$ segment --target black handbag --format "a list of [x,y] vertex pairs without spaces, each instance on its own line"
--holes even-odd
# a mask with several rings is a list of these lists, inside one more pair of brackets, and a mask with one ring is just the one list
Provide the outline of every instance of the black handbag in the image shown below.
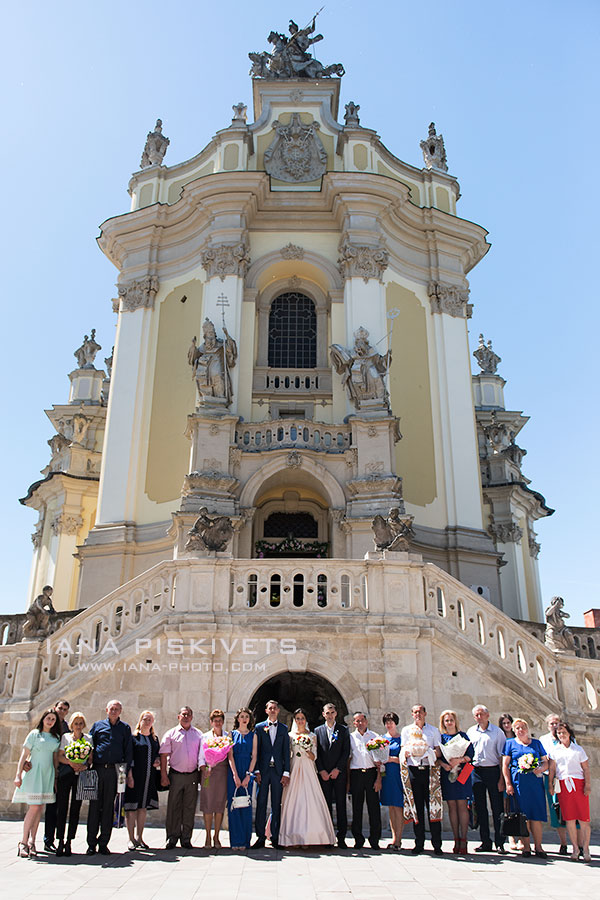
[[519,837],[524,838],[529,837],[529,833],[526,816],[520,811],[516,794],[513,795],[513,801],[517,811],[510,811],[509,802],[505,797],[505,807],[504,811],[500,816],[500,825],[501,833],[506,837]]

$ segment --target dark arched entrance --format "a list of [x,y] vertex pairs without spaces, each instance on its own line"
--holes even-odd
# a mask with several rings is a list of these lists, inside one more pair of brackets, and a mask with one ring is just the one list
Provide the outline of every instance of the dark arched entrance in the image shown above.
[[258,722],[265,718],[265,706],[268,700],[273,699],[278,701],[281,707],[280,720],[290,727],[293,711],[300,707],[306,710],[311,730],[323,722],[321,714],[324,703],[333,702],[336,706],[339,719],[344,719],[348,713],[348,708],[339,691],[328,681],[319,675],[309,672],[303,673],[285,672],[274,676],[259,687],[248,704],[254,713]]

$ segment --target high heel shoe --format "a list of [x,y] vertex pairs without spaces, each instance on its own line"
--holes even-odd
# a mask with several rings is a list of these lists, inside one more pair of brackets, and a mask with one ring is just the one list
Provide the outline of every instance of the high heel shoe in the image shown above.
[[17,850],[17,856],[21,858],[29,858],[29,848],[27,844],[23,842],[19,842]]
[[468,853],[468,846],[466,838],[465,840],[461,840],[458,842],[459,846],[458,853],[461,855],[467,855]]
[[35,843],[34,841],[30,841],[28,847],[29,853],[29,857],[32,858],[36,858],[37,856],[37,852],[36,848]]
[[221,849],[221,845],[222,846],[220,841],[219,838],[215,837],[214,838],[213,843],[213,847],[216,849]]

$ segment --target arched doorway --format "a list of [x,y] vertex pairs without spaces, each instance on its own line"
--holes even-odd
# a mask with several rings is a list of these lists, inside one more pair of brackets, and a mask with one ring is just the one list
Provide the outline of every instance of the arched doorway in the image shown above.
[[343,720],[348,714],[348,708],[340,692],[326,679],[314,673],[283,672],[270,678],[256,690],[248,705],[254,712],[258,722],[265,718],[265,706],[268,700],[273,699],[277,700],[281,706],[280,720],[290,727],[294,710],[300,707],[306,710],[309,724],[312,730],[323,721],[321,714],[323,705],[328,702],[332,702],[336,705],[339,720]]

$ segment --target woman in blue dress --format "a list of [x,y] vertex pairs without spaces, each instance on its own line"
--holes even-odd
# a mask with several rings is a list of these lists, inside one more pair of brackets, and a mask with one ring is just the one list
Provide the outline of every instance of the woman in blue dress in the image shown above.
[[389,807],[390,824],[392,835],[392,842],[387,848],[395,851],[401,849],[401,843],[404,821],[404,796],[401,779],[399,760],[401,741],[401,736],[398,730],[399,717],[393,712],[386,712],[383,717],[383,723],[386,729],[386,736],[390,742],[390,753],[389,760],[385,764],[385,770],[382,777],[382,785],[380,793],[380,804]]
[[454,854],[464,854],[468,853],[467,836],[469,824],[469,816],[468,801],[473,797],[472,784],[472,774],[463,783],[457,779],[466,763],[470,763],[474,755],[474,749],[466,733],[459,730],[459,720],[456,712],[452,710],[444,710],[440,716],[439,726],[441,735],[441,745],[445,745],[458,735],[470,743],[462,755],[452,757],[447,762],[443,754],[440,762],[442,797],[447,802],[450,821],[455,841],[453,850]]
[[[548,759],[544,748],[540,741],[530,736],[528,723],[524,719],[516,718],[513,723],[515,737],[506,741],[503,753],[503,771],[506,787],[506,792],[509,797],[515,797],[515,808],[526,816],[529,832],[534,841],[536,857],[546,859],[547,855],[542,847],[542,823],[547,821],[545,790],[542,775],[548,768]],[[530,771],[522,771],[518,761],[527,754],[532,754],[538,761],[538,765]],[[523,847],[522,856],[531,857],[530,838],[523,838]]]
[[[14,781],[16,787],[12,803],[26,803],[28,808],[24,819],[22,840],[18,845],[18,857],[37,857],[35,842],[36,835],[44,805],[56,802],[55,785],[59,750],[62,734],[60,721],[55,710],[49,709],[43,713],[37,725],[27,736],[20,756]],[[31,762],[30,768],[25,772],[25,761]]]
[[232,797],[248,794],[251,798],[254,779],[253,772],[256,764],[257,750],[257,738],[254,729],[254,716],[249,708],[240,708],[237,713],[234,722],[234,730],[230,733],[233,744],[228,756],[229,764],[227,791],[228,817],[231,849],[238,850],[249,848],[252,834],[252,805],[232,808]]

